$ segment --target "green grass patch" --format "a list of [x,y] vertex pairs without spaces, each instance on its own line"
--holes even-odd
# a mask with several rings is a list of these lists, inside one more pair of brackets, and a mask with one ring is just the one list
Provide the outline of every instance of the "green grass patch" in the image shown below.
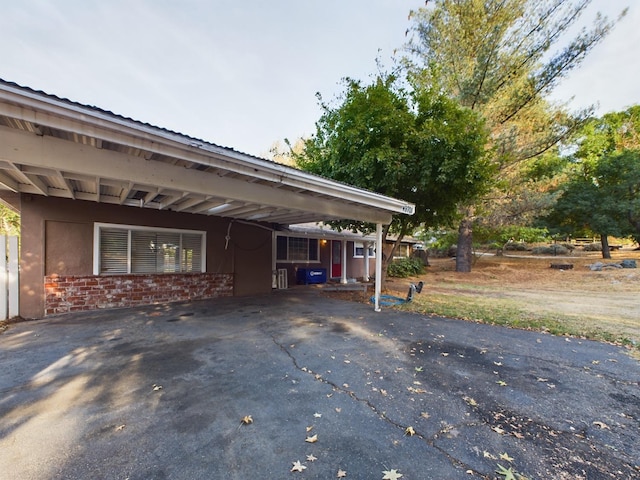
[[517,303],[509,300],[492,299],[438,294],[431,293],[431,295],[416,297],[412,303],[402,304],[401,309],[422,314],[431,314],[441,316],[529,330],[539,331],[556,335],[577,337],[619,344],[630,347],[635,357],[640,357],[640,346],[633,342],[627,337],[597,328],[587,322],[570,316],[546,313],[533,313],[517,305]]

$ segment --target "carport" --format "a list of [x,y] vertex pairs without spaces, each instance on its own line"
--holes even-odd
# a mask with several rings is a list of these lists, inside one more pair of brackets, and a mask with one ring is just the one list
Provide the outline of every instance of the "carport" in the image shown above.
[[[173,217],[193,223],[193,215],[206,219],[229,219],[250,228],[242,235],[251,236],[257,228],[274,232],[285,225],[346,219],[370,222],[377,225],[376,242],[381,245],[383,225],[389,224],[394,214],[414,214],[413,204],[340,183],[178,133],[120,116],[116,114],[0,80],[0,198],[22,212],[38,199],[37,216],[25,218],[22,226],[21,285],[21,315],[25,299],[38,303],[48,277],[73,268],[67,265],[57,266],[48,260],[49,250],[61,249],[59,238],[70,237],[69,231],[86,231],[85,225],[60,213],[88,203],[100,206],[105,215],[121,215],[122,207],[133,208],[142,219],[146,212],[172,212]],[[376,261],[376,311],[380,292],[381,257]],[[98,275],[96,249],[94,245],[93,258],[93,275]],[[50,230],[58,235],[58,241],[46,236]],[[38,308],[27,307],[27,316],[32,316]],[[213,270],[202,260],[205,272]],[[271,258],[271,270],[275,268],[275,258]],[[167,215],[162,222],[172,222]],[[71,230],[64,232],[67,223]]]

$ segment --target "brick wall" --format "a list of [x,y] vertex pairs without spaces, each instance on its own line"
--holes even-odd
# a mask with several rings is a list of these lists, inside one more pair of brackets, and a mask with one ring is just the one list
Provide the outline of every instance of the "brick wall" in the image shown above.
[[128,307],[160,303],[229,296],[233,295],[233,274],[222,274],[205,273],[201,274],[150,274],[95,276],[63,276],[53,275],[45,277],[45,315],[107,308]]

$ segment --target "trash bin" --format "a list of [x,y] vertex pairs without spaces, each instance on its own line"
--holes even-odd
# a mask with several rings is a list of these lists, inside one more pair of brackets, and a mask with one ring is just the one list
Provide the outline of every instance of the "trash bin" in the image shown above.
[[326,283],[327,277],[327,273],[325,268],[299,268],[297,271],[296,278],[297,284],[317,284]]

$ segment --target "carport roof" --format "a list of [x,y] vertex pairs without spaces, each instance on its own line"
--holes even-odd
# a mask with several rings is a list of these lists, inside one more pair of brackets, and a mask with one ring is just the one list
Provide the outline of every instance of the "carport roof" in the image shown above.
[[155,209],[176,211],[279,224],[292,224],[347,219],[388,224],[395,213],[413,214],[416,207],[412,204],[304,172],[293,168],[131,119],[94,107],[84,105],[5,81],[0,80],[0,190]]

